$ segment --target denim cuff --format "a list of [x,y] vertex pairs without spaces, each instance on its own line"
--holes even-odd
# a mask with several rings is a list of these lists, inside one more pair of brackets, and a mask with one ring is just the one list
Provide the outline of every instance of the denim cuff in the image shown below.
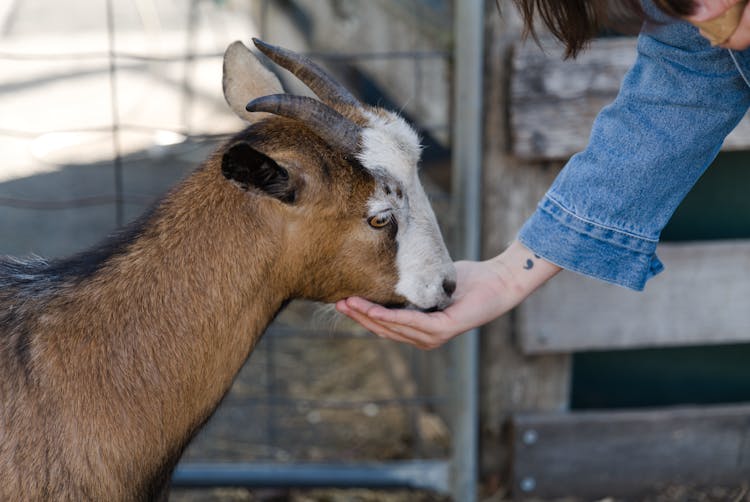
[[614,229],[605,227],[583,219],[568,211],[548,196],[544,196],[536,211],[520,230],[518,237],[519,241],[539,256],[563,268],[638,291],[644,288],[646,281],[663,270],[664,266],[654,253],[658,242]]

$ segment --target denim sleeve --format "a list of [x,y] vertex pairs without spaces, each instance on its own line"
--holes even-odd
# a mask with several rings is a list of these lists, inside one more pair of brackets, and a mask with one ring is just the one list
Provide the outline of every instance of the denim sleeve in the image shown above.
[[642,290],[647,280],[664,269],[655,252],[661,231],[679,204],[717,154],[725,137],[743,117],[750,104],[750,91],[736,67],[729,51],[712,47],[687,23],[647,24],[639,37],[636,62],[626,76],[616,100],[601,111],[594,123],[587,148],[570,159],[519,234],[518,239],[536,254],[561,267],[636,290]]

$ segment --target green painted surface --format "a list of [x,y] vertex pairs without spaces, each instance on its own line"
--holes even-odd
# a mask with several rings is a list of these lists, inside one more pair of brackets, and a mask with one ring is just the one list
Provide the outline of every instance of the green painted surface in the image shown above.
[[677,210],[662,234],[662,241],[708,240],[750,238],[750,153],[722,153],[698,182]]
[[[750,402],[750,344],[737,345],[600,352],[574,354],[573,361],[571,407],[575,409],[639,407],[687,404]],[[702,177],[677,211],[662,235],[663,241],[687,241],[750,238],[750,153],[723,153]],[[750,269],[746,275],[750,281]]]
[[682,348],[635,350],[578,354],[574,356],[571,407],[575,409],[642,407],[688,404],[712,404],[750,401],[750,345],[729,345]]

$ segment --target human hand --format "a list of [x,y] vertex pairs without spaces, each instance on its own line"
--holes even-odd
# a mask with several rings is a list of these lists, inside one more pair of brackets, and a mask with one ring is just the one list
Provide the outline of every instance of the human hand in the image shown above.
[[705,37],[714,45],[730,49],[743,50],[750,47],[750,6],[746,0],[694,0],[694,13],[686,17],[687,20],[698,27],[701,33]]
[[454,302],[443,311],[428,313],[405,309],[388,309],[356,296],[336,303],[337,311],[350,317],[378,336],[413,345],[421,349],[433,349],[439,347],[457,335],[482,325],[502,315],[519,303],[560,269],[530,252],[518,242],[514,242],[506,251],[494,259],[480,262],[462,261],[456,263],[457,277],[457,288],[454,294]]
[[442,311],[427,313],[416,310],[402,309],[389,309],[370,302],[362,298],[355,297],[340,301],[335,305],[338,311],[350,317],[378,336],[410,344],[422,349],[435,349],[457,335],[491,320],[513,306],[509,300],[510,296],[503,291],[503,279],[489,262],[456,262],[457,288],[454,294],[454,301],[449,307]]

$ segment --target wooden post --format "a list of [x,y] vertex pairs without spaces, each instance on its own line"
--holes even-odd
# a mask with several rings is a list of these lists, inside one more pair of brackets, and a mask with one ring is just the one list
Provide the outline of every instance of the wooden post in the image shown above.
[[[509,154],[511,133],[508,113],[511,52],[521,35],[521,22],[510,0],[503,0],[499,2],[501,14],[494,0],[486,2],[486,20],[485,82],[484,203],[483,255],[488,258],[499,253],[512,241],[523,222],[529,216],[559,170],[560,164],[525,162]],[[482,331],[480,373],[481,466],[483,477],[505,484],[509,483],[510,438],[508,425],[511,414],[519,412],[561,410],[567,408],[571,358],[567,355],[523,356],[514,342],[515,316],[511,313],[486,326]]]

